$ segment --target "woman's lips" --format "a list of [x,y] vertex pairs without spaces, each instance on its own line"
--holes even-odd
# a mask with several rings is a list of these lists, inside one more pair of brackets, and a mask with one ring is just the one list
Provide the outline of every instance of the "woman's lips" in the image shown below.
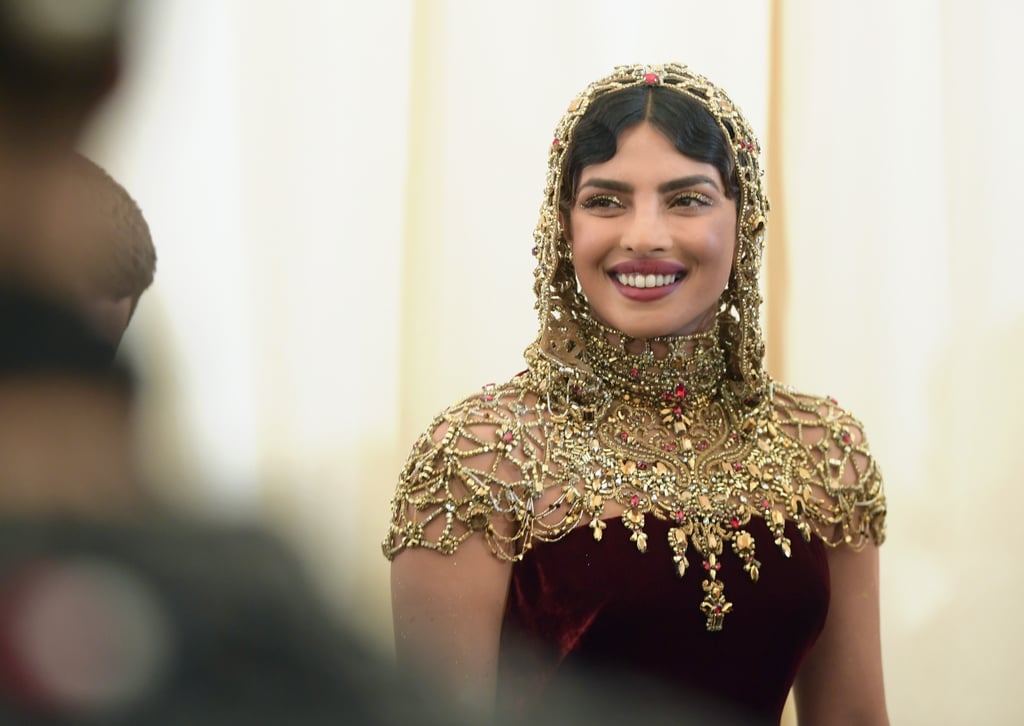
[[663,259],[643,258],[620,262],[609,268],[608,273],[616,275],[622,274],[663,275],[674,275],[686,273],[686,267],[678,262]]
[[641,289],[646,288],[662,287],[676,281],[679,274],[674,272],[670,274],[636,273],[627,274],[627,273],[618,272],[613,275],[619,283],[627,286]]
[[[648,274],[648,275],[631,274],[622,273],[611,273],[609,277],[616,288],[623,296],[631,300],[646,302],[661,299],[678,289],[685,277],[685,272],[663,275]],[[645,287],[638,287],[641,282]]]

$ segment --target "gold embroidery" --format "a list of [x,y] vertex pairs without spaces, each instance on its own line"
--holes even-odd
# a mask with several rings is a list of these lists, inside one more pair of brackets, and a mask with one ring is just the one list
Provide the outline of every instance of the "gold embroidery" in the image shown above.
[[[779,386],[762,402],[736,401],[716,364],[698,367],[676,364],[720,349],[714,334],[669,340],[669,355],[637,377],[631,372],[652,362],[646,354],[634,356],[611,344],[586,360],[602,383],[594,390],[621,392],[598,403],[588,403],[581,392],[562,418],[551,417],[530,389],[536,384],[528,374],[491,394],[468,400],[444,414],[432,428],[446,431],[440,440],[424,437],[402,475],[385,552],[390,558],[407,546],[426,546],[448,553],[473,532],[481,531],[501,558],[519,560],[534,542],[560,540],[585,521],[596,541],[603,540],[609,503],[621,510],[621,520],[640,554],[647,551],[646,520],[651,516],[672,523],[668,536],[676,573],[683,577],[692,564],[703,570],[705,598],[700,605],[708,630],[718,630],[733,608],[719,575],[723,557],[736,556],[753,582],[761,575],[755,540],[747,528],[753,518],[763,519],[775,545],[788,558],[792,545],[784,530],[787,521],[794,522],[805,540],[816,534],[829,544],[861,545],[884,538],[884,505],[880,477],[857,422],[830,400],[805,397]],[[667,392],[691,424],[681,433],[663,424],[659,410]],[[433,540],[424,536],[425,527],[438,518],[445,523]],[[700,398],[675,397],[678,385],[707,394]],[[638,391],[637,380],[658,380],[664,392],[655,396],[656,385]],[[696,374],[690,378],[674,378],[670,373],[686,369]],[[512,528],[507,532],[494,525],[495,516]],[[500,475],[503,466],[517,476]]]

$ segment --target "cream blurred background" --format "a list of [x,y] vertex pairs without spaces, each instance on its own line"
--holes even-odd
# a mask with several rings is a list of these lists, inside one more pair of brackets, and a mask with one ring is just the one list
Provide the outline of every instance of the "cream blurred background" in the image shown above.
[[388,569],[379,549],[395,479],[409,445],[437,410],[486,382],[507,378],[522,368],[520,353],[535,333],[530,248],[552,128],[577,90],[618,63],[681,60],[730,90],[765,141],[774,214],[769,224],[768,303],[770,362],[774,375],[810,392],[835,395],[864,421],[886,474],[891,512],[882,563],[883,642],[890,713],[894,724],[1007,724],[1024,722],[1024,701],[1018,683],[1024,662],[1024,570],[1018,560],[1016,501],[1024,387],[1018,370],[1024,357],[1024,252],[1019,195],[1024,158],[1021,5],[994,0],[867,2],[649,0],[644,3],[603,1],[343,0],[140,0],[136,3],[126,77],[90,132],[85,149],[130,190],[148,217],[160,258],[156,284],[142,302],[126,343],[150,382],[142,431],[148,466],[169,498],[203,515],[266,520],[306,553],[326,592],[369,640],[389,648]]

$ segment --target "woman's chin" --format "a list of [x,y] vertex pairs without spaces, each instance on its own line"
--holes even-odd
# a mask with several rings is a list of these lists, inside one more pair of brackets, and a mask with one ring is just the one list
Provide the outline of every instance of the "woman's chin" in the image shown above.
[[650,306],[645,312],[629,309],[603,309],[604,314],[593,306],[589,306],[589,313],[600,323],[634,339],[644,339],[685,336],[708,331],[714,328],[718,317],[718,303],[694,315],[692,310],[681,314],[678,306]]

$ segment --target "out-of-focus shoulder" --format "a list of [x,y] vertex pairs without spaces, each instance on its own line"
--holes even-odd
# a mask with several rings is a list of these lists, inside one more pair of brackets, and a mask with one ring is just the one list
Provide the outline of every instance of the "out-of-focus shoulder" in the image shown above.
[[773,416],[784,433],[804,447],[809,457],[816,488],[833,514],[818,530],[828,544],[843,544],[859,547],[868,543],[881,544],[885,537],[886,502],[880,468],[869,448],[863,424],[831,396],[819,396],[800,392],[787,385],[774,383],[772,396]]
[[383,549],[389,560],[406,548],[423,547],[452,555],[463,541],[478,532],[487,539],[496,555],[504,559],[516,559],[521,553],[532,528],[531,504],[535,493],[542,489],[543,475],[539,465],[545,445],[542,414],[537,397],[523,376],[499,385],[490,384],[441,411],[417,439],[401,473],[391,509],[391,521]]

